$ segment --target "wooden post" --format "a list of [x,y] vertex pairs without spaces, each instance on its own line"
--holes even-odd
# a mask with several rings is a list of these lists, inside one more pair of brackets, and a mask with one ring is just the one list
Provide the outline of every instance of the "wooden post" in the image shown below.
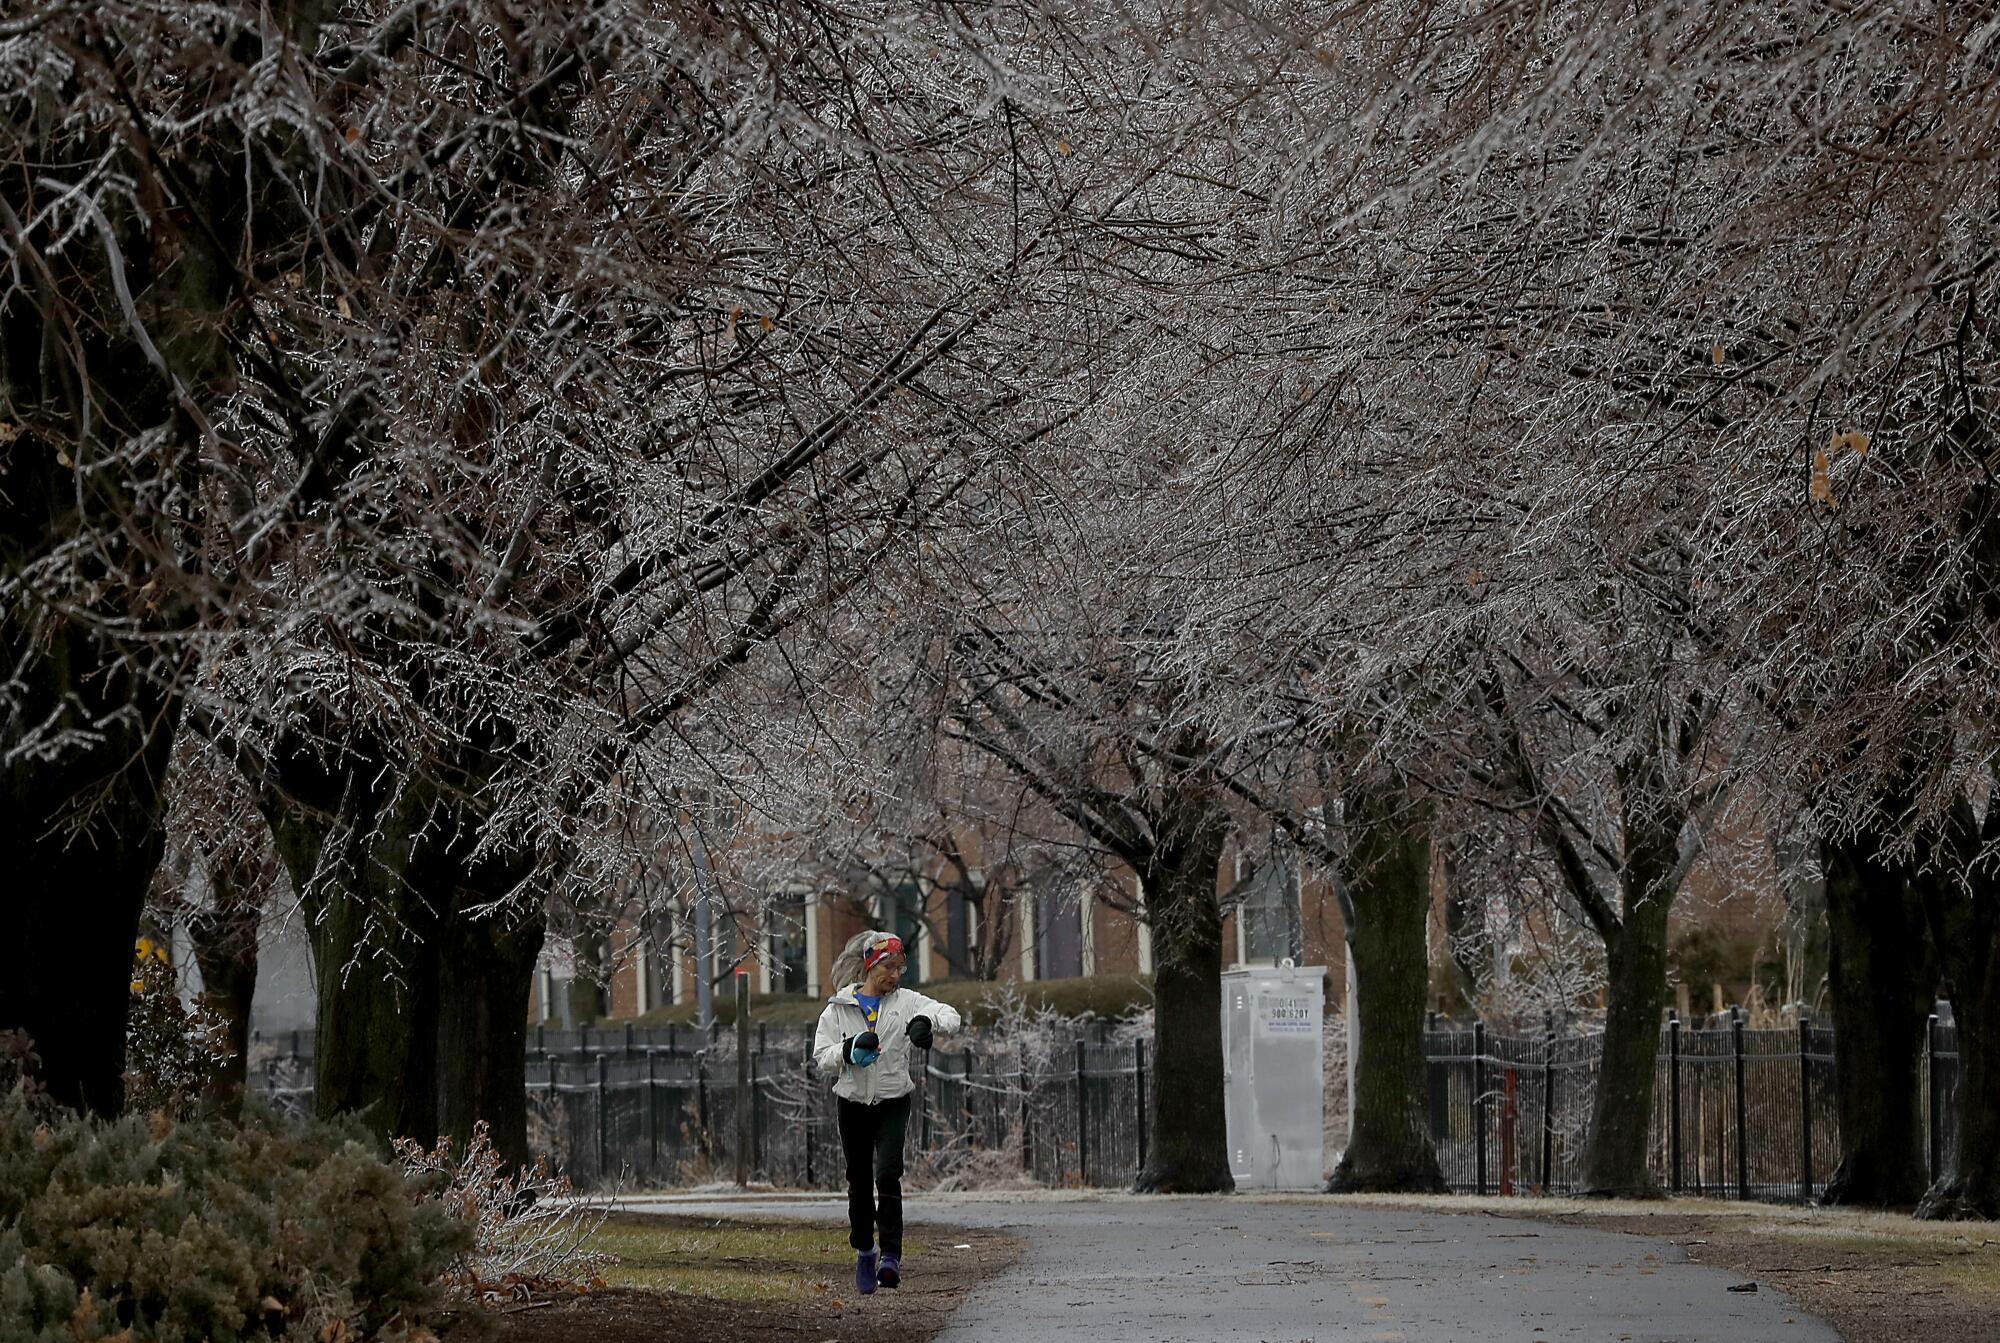
[[1030,1098],[1030,1080],[1025,1049],[1017,1046],[1017,1077],[1020,1088],[1019,1103],[1018,1107],[1021,1133],[1021,1166],[1023,1175],[1033,1176],[1033,1160],[1032,1121]]
[[697,1102],[697,1121],[700,1149],[704,1156],[712,1155],[712,1135],[710,1125],[710,1112],[706,1061],[707,1055],[705,1050],[698,1050],[695,1055]]
[[754,1103],[750,1088],[750,1029],[748,999],[749,980],[746,967],[738,966],[734,975],[737,1049],[736,1070],[735,1177],[739,1187],[747,1187],[752,1142],[751,1107]]
[[1482,1019],[1474,1023],[1473,1096],[1476,1136],[1476,1191],[1480,1196],[1487,1193],[1487,1105],[1485,1077],[1485,1027]]
[[811,1075],[812,1065],[811,1044],[802,1047],[802,1061],[801,1066],[805,1081],[803,1092],[806,1098],[806,1108],[804,1117],[805,1137],[805,1186],[809,1189],[815,1185],[815,1141],[816,1117],[813,1112],[813,1101],[815,1096],[814,1081]]
[[1540,1191],[1545,1197],[1552,1192],[1552,1161],[1555,1120],[1556,1087],[1555,1080],[1556,1053],[1558,1042],[1553,1012],[1545,1015],[1545,1056],[1543,1098],[1543,1115],[1540,1172]]
[[596,1056],[595,1094],[597,1174],[600,1179],[604,1177],[608,1164],[607,1141],[607,1119],[608,1059],[601,1053]]
[[1801,1011],[1798,1022],[1801,1118],[1800,1177],[1800,1201],[1808,1205],[1812,1200],[1813,1183],[1811,1062],[1810,1057],[1810,1018]]
[[656,1078],[656,1049],[649,1047],[645,1050],[646,1072],[644,1106],[645,1125],[648,1144],[648,1170],[658,1168],[658,1128]]
[[1079,1183],[1088,1186],[1088,1163],[1087,1098],[1085,1071],[1085,1041],[1080,1037],[1075,1044],[1075,1078],[1077,1117],[1077,1143],[1079,1166]]
[[1744,1019],[1740,1007],[1733,1007],[1732,1012],[1732,1036],[1734,1052],[1737,1186],[1739,1199],[1747,1200],[1749,1196],[1747,1100],[1744,1041]]
[[1147,1152],[1147,1108],[1148,1104],[1145,1047],[1143,1040],[1135,1040],[1133,1046],[1137,1101],[1138,1170],[1144,1172]]
[[1668,1020],[1670,1072],[1670,1109],[1669,1122],[1670,1180],[1672,1192],[1679,1193],[1683,1188],[1682,1106],[1681,1097],[1681,1044],[1682,1022],[1677,1011],[1669,1009]]
[[1926,1061],[1928,1101],[1927,1143],[1928,1171],[1930,1181],[1934,1186],[1942,1177],[1942,1087],[1938,1067],[1938,1042],[1939,1016],[1934,1012],[1928,1016],[1926,1028]]

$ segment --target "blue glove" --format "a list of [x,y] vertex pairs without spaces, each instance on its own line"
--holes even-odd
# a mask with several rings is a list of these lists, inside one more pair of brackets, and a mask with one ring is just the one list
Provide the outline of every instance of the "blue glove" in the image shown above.
[[858,1036],[848,1038],[843,1045],[843,1054],[847,1062],[858,1067],[867,1067],[879,1058],[879,1036],[873,1031],[867,1031]]

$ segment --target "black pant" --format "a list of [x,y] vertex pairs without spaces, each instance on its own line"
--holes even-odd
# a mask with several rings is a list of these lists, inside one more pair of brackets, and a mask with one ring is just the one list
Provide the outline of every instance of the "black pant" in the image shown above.
[[878,1223],[882,1254],[900,1259],[902,1251],[902,1209],[901,1182],[905,1134],[911,1107],[909,1095],[869,1105],[837,1097],[837,1120],[846,1165],[851,1246],[863,1253],[874,1245],[874,1231]]

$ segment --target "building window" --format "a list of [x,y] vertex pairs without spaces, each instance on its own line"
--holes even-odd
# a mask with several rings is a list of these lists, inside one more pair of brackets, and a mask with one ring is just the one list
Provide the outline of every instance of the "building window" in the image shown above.
[[1081,885],[1075,874],[1057,871],[1041,883],[1034,900],[1036,973],[1038,979],[1079,977],[1083,973],[1081,923]]
[[671,939],[649,939],[645,943],[650,960],[649,975],[656,1006],[668,1005],[676,1001],[679,964],[677,947]]
[[923,929],[923,892],[915,882],[905,881],[887,889],[881,895],[882,913],[881,924],[900,938],[906,950],[906,968],[900,982],[913,986],[924,982],[921,949],[925,944],[921,937]]
[[781,895],[773,898],[767,906],[771,990],[783,993],[804,993],[808,991],[808,942],[806,926],[807,906],[802,895]]
[[960,886],[955,882],[946,892],[946,956],[949,975],[968,976],[972,973],[971,959],[975,926],[972,916],[972,907]]

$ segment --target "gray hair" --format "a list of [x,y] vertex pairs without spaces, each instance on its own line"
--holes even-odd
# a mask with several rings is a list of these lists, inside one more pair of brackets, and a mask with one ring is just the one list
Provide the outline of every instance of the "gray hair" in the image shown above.
[[836,991],[849,985],[861,982],[863,978],[863,959],[866,951],[872,941],[885,935],[884,930],[876,929],[866,929],[850,938],[832,964],[830,974],[833,986]]

